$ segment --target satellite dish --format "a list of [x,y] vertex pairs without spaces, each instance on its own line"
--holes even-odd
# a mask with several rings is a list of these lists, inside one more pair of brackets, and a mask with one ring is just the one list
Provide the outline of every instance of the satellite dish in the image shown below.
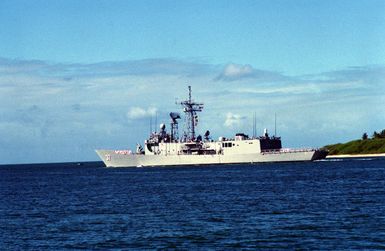
[[171,112],[170,115],[171,119],[176,120],[176,119],[180,119],[181,118],[179,113],[175,112]]

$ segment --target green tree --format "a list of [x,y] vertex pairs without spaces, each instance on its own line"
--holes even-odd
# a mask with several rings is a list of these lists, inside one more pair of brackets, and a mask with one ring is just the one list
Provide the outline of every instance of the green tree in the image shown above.
[[368,134],[365,132],[362,136],[362,140],[367,140],[368,138]]
[[379,133],[378,134],[375,130],[372,137],[374,139],[385,138],[385,129],[383,130]]

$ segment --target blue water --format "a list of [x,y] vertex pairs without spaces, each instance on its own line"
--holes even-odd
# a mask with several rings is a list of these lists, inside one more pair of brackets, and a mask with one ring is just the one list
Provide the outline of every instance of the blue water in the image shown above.
[[100,162],[78,164],[74,163],[0,166],[0,250],[83,249],[214,249],[219,250],[246,249],[329,249],[385,249],[385,159],[358,159],[354,160],[252,165],[237,165],[173,168],[130,168],[107,169]]

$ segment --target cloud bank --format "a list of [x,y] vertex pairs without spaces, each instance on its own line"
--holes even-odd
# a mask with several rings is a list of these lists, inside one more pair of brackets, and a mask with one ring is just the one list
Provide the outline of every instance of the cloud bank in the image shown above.
[[243,132],[250,134],[252,130],[252,114],[256,111],[258,133],[262,133],[263,128],[272,128],[274,124],[274,113],[277,113],[277,133],[282,136],[285,147],[316,146],[358,138],[366,131],[370,134],[374,131],[385,128],[385,116],[382,108],[385,103],[385,66],[362,66],[321,73],[311,73],[301,76],[288,76],[282,73],[257,69],[250,65],[233,64],[219,65],[202,62],[173,59],[152,59],[118,62],[104,62],[93,64],[74,64],[52,63],[34,60],[0,59],[0,163],[14,163],[97,160],[94,149],[99,148],[133,148],[137,142],[142,142],[149,132],[148,118],[156,114],[159,122],[169,123],[168,112],[181,110],[177,103],[187,98],[187,86],[192,85],[194,99],[205,104],[198,128],[199,133],[204,133],[208,128],[214,137],[223,136],[231,137],[234,133]]

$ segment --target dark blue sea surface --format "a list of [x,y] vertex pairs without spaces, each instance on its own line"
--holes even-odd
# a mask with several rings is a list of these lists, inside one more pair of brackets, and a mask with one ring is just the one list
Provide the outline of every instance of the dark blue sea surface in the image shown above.
[[235,249],[329,249],[385,249],[385,158],[373,159],[352,159],[340,161],[324,161],[308,163],[289,163],[248,165],[196,166],[177,168],[104,168],[101,162],[85,163],[41,164],[0,166],[0,250],[83,249],[202,249],[230,250]]

